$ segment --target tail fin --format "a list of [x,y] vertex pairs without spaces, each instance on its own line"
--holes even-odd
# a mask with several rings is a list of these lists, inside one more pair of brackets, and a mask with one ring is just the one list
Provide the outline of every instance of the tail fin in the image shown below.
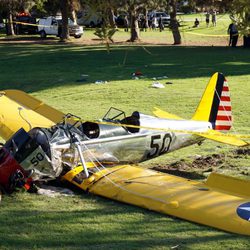
[[206,88],[201,100],[193,117],[192,120],[203,121],[209,121],[212,125],[213,129],[218,130],[230,130],[232,123],[232,117],[231,102],[228,85],[226,80],[223,74],[219,73],[215,73],[211,78]]

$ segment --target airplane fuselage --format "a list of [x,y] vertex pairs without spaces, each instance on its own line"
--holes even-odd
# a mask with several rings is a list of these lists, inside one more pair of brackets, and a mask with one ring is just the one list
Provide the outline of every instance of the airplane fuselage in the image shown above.
[[[204,122],[185,120],[174,120],[157,118],[139,113],[139,122],[140,128],[136,131],[131,132],[125,126],[121,126],[100,124],[95,124],[98,128],[98,136],[93,136],[97,138],[89,138],[81,140],[82,148],[87,156],[88,149],[99,161],[103,162],[105,161],[119,163],[134,163],[141,162],[178,149],[200,142],[205,138],[192,134],[194,132],[205,132],[213,126],[208,122]],[[190,134],[181,131],[190,131]]]

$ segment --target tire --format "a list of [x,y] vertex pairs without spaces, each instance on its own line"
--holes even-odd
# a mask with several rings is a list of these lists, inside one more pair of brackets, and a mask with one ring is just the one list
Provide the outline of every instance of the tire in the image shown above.
[[1,201],[1,195],[6,194],[6,191],[2,185],[0,185],[0,203]]
[[40,32],[40,36],[42,39],[46,38],[47,35],[45,31],[43,30],[41,31]]
[[73,37],[77,39],[81,38],[81,35],[76,35]]

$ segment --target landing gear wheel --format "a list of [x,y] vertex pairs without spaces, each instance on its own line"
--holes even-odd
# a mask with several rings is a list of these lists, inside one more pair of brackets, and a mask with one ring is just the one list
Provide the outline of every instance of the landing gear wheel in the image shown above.
[[43,29],[40,33],[40,37],[44,39],[44,37],[45,39],[47,35],[45,31]]

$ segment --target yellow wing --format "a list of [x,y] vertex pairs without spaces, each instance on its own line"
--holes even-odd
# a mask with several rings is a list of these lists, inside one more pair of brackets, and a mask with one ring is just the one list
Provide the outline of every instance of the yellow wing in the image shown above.
[[235,233],[241,234],[250,235],[250,224],[248,220],[246,209],[249,209],[249,205],[246,208],[245,205],[249,204],[250,194],[249,188],[250,182],[213,173],[209,177],[205,183],[186,179],[130,165],[125,165],[108,168],[95,173],[87,179],[84,179],[83,168],[79,167],[67,173],[63,178],[79,187],[92,193],[122,202],[131,204],[159,212],[206,225]]
[[235,146],[245,146],[249,145],[248,143],[243,140],[242,140],[231,134],[224,134],[214,130],[209,129],[206,133],[199,134],[199,133],[196,134],[203,137],[209,139],[219,142]]
[[56,123],[62,120],[64,115],[63,113],[45,104],[39,100],[26,93],[22,91],[16,90],[7,90],[0,92],[0,106],[5,107],[0,109],[0,135],[3,139],[7,140],[18,130],[22,127],[27,131],[34,127],[50,127]]

